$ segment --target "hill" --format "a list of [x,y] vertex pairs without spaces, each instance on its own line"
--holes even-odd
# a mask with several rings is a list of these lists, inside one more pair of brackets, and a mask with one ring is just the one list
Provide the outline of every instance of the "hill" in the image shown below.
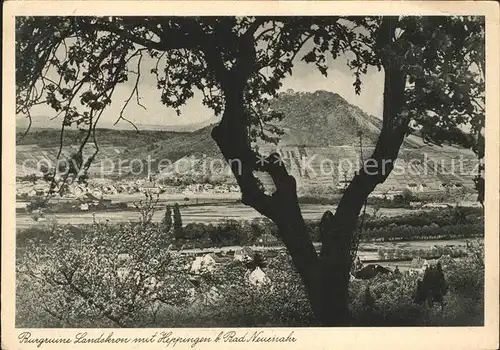
[[281,145],[331,146],[352,145],[359,145],[359,139],[358,132],[362,131],[364,143],[372,144],[376,142],[381,126],[381,121],[373,116],[367,114],[358,107],[348,103],[345,99],[336,93],[324,91],[317,91],[313,93],[281,93],[278,98],[271,101],[271,108],[284,114],[285,118],[279,125],[284,128],[285,134],[281,140]]
[[[349,103],[337,93],[318,91],[313,93],[283,93],[271,102],[271,108],[283,113],[286,117],[278,124],[286,131],[277,145],[258,143],[262,153],[277,151],[281,154],[288,169],[296,178],[301,189],[330,187],[338,189],[343,180],[351,177],[360,164],[359,139],[358,133],[362,131],[364,155],[369,154],[377,139],[381,125],[381,121]],[[181,132],[154,130],[132,130],[98,129],[95,134],[99,144],[99,152],[91,173],[98,174],[103,163],[122,162],[120,170],[131,170],[136,160],[149,163],[152,170],[156,171],[161,160],[165,175],[182,169],[177,176],[200,175],[200,168],[208,177],[215,171],[206,165],[216,162],[219,175],[222,159],[218,148],[209,134],[213,126],[209,125],[191,132]],[[379,189],[386,190],[422,185],[427,188],[442,190],[444,183],[462,184],[471,188],[476,158],[470,150],[448,145],[440,147],[426,144],[419,137],[409,136],[401,149],[399,160],[403,163],[398,172],[394,172]],[[59,129],[34,129],[19,142],[17,148],[18,174],[33,171],[21,165],[28,161],[56,158],[59,144]],[[69,130],[64,134],[65,156],[74,151],[77,143],[85,135],[77,130]],[[85,154],[90,155],[95,149],[89,144],[85,149]],[[229,179],[229,169],[224,169],[222,173]],[[123,176],[123,172],[112,172],[117,176]],[[270,184],[269,179],[263,178],[264,183]]]

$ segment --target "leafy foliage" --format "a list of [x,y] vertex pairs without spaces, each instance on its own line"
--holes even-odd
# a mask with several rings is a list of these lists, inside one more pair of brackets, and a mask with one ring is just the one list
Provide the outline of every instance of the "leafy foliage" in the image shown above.
[[421,304],[427,301],[431,307],[434,302],[440,303],[444,307],[443,300],[444,296],[448,291],[448,286],[446,281],[444,275],[441,264],[439,261],[436,265],[429,266],[424,273],[423,279],[417,281],[417,285],[415,301],[419,304]]
[[[144,55],[157,60],[157,67],[150,72],[156,75],[162,103],[177,110],[194,96],[194,89],[202,91],[204,104],[224,117],[213,135],[225,158],[236,156],[244,163],[245,171],[241,174],[233,172],[241,188],[244,202],[281,225],[282,236],[289,230],[283,218],[291,214],[299,226],[303,223],[296,197],[296,183],[288,175],[283,166],[270,165],[262,169],[271,175],[277,188],[277,196],[266,195],[253,174],[259,168],[254,161],[257,152],[250,147],[257,137],[272,141],[277,141],[266,133],[265,126],[271,119],[280,119],[280,114],[269,108],[269,98],[276,96],[285,76],[291,74],[294,60],[311,38],[314,44],[301,58],[308,63],[314,63],[322,74],[327,75],[327,59],[349,54],[348,65],[356,77],[353,84],[356,94],[361,92],[361,75],[367,72],[369,66],[383,67],[385,76],[383,126],[373,157],[377,160],[396,159],[405,134],[411,133],[408,123],[413,120],[425,129],[448,131],[460,125],[470,124],[479,136],[484,123],[484,84],[480,72],[484,64],[484,19],[476,17],[310,17],[22,17],[17,19],[18,34],[16,38],[16,92],[17,112],[30,117],[30,108],[40,102],[49,104],[57,115],[63,114],[61,141],[65,127],[72,125],[83,126],[86,132],[77,153],[81,158],[83,148],[91,137],[97,150],[97,141],[93,132],[104,108],[110,104],[115,87],[136,75],[135,85],[118,118],[125,119],[124,111],[133,97],[140,106],[138,84]],[[358,216],[358,208],[349,203],[365,202],[369,192],[389,174],[372,176],[357,175],[347,190],[336,212],[347,220],[338,224],[346,233],[339,247],[325,240],[322,252],[349,251],[351,238]],[[310,262],[323,271],[305,230],[300,237],[285,239],[295,261]],[[338,317],[321,310],[322,298],[310,298],[314,311],[325,325],[343,321],[345,311]],[[311,292],[321,285],[308,278],[306,288]],[[430,140],[440,144],[439,132],[431,132]],[[302,276],[312,270],[296,263]],[[88,167],[95,157],[96,152],[83,162]],[[277,127],[268,127],[266,131],[280,135]],[[179,233],[180,215],[173,225]],[[49,78],[49,71],[56,72],[56,80]]]
[[170,206],[171,205],[167,205],[165,211],[164,217],[162,222],[163,226],[163,229],[164,233],[168,235],[172,226],[173,221],[172,218],[172,210]]
[[[250,271],[242,263],[232,262],[217,268],[210,273],[206,271],[199,276],[196,288],[206,297],[192,300],[185,279],[192,279],[184,267],[186,261],[170,252],[167,259],[166,276],[156,280],[163,296],[170,297],[159,303],[145,293],[137,293],[136,306],[125,312],[130,302],[128,294],[118,293],[111,301],[108,295],[115,287],[128,286],[127,292],[135,290],[135,283],[122,281],[115,277],[116,284],[101,284],[96,279],[94,289],[86,288],[87,292],[101,290],[98,300],[105,301],[116,316],[127,315],[120,320],[128,326],[141,327],[193,327],[312,326],[316,325],[298,274],[293,269],[289,255],[281,254],[267,260],[266,273],[271,282],[264,288],[249,283],[247,276]],[[443,297],[446,304],[443,310],[414,303],[418,276],[403,272],[398,275],[379,275],[372,280],[352,282],[349,287],[353,325],[392,326],[415,325],[481,325],[483,310],[484,267],[474,262],[473,254],[482,252],[482,246],[474,242],[469,251],[471,255],[463,260],[457,259],[444,266],[443,271],[449,286],[448,293]],[[47,265],[33,265],[22,259],[18,266],[19,282],[17,300],[18,310],[16,314],[18,326],[31,327],[66,326],[73,327],[118,326],[93,307],[83,306],[79,296],[64,286],[51,284],[52,278],[63,277],[62,272],[78,265],[79,259],[67,259],[76,253],[74,250],[63,256],[54,254],[60,245],[67,247],[72,245],[68,236],[61,236],[52,241],[52,245],[30,251],[38,256],[37,263],[46,258],[45,262],[65,262],[65,265],[50,265],[54,269],[49,271]],[[93,277],[101,276],[108,267],[115,271],[110,275],[119,274],[119,266],[107,263],[103,258],[111,249],[98,250],[97,255],[104,263],[104,269],[94,269],[87,277],[91,282]],[[37,273],[44,278],[34,283],[25,266],[38,267]],[[150,256],[132,254],[132,260],[126,263],[131,267]],[[91,262],[87,262],[76,271],[74,284],[83,279],[77,274]],[[140,280],[140,287],[150,286],[146,277]],[[136,245],[127,243],[122,248],[137,249]],[[143,253],[151,248],[142,248]],[[185,278],[174,279],[177,275]],[[49,290],[55,293],[44,294]]]
[[[312,63],[326,76],[328,60],[346,54],[348,66],[355,71],[355,89],[359,93],[361,89],[361,76],[369,66],[381,66],[380,56],[388,57],[408,72],[410,85],[407,110],[415,120],[427,127],[444,129],[471,122],[476,132],[484,125],[484,117],[476,107],[484,100],[484,84],[471,67],[478,71],[484,66],[484,22],[478,17],[403,17],[397,21],[399,37],[395,38],[390,52],[375,53],[376,35],[381,19],[376,17],[331,17],[71,17],[21,17],[17,18],[16,54],[18,58],[16,68],[18,112],[28,114],[32,105],[46,102],[59,114],[64,114],[64,125],[91,126],[96,123],[103,109],[110,104],[115,87],[135,75],[138,82],[142,60],[146,56],[157,61],[156,67],[149,72],[156,76],[162,102],[166,105],[177,109],[194,95],[193,90],[198,89],[204,93],[203,102],[218,114],[222,112],[224,104],[223,87],[226,77],[216,73],[217,65],[230,70],[238,65],[239,60],[255,58],[254,69],[245,88],[245,95],[249,124],[258,127],[250,133],[250,137],[270,137],[263,126],[273,119],[282,117],[281,113],[265,113],[270,97],[275,96],[285,76],[291,74],[295,59],[306,43],[313,45],[302,57],[305,62]],[[246,52],[239,43],[250,39],[252,52]],[[135,94],[139,94],[137,82],[126,106]],[[217,62],[212,55],[215,49],[219,58]],[[53,74],[58,77],[57,81],[48,77]],[[90,130],[85,139],[90,139]]]
[[183,238],[185,237],[185,233],[183,228],[181,212],[180,213],[180,208],[178,203],[175,203],[173,209],[173,225],[174,233],[176,238]]
[[170,272],[176,262],[172,260],[170,253],[162,244],[163,236],[160,232],[149,229],[141,231],[141,226],[132,227],[124,226],[121,231],[114,235],[107,235],[101,224],[97,224],[94,229],[89,231],[78,241],[65,230],[59,229],[54,232],[48,244],[39,244],[32,241],[26,246],[22,263],[18,268],[20,288],[25,288],[35,300],[41,303],[40,307],[55,318],[63,326],[74,326],[74,320],[86,319],[90,327],[93,317],[108,324],[123,327],[135,322],[141,311],[147,310],[153,316],[160,304],[180,304],[187,296],[185,292],[169,285],[169,281],[179,277],[174,273]]

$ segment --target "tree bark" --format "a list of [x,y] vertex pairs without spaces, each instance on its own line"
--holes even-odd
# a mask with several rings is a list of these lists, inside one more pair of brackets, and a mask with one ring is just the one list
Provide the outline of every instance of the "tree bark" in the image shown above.
[[[303,282],[315,316],[320,314],[322,307],[321,289],[319,285],[318,257],[302,216],[298,201],[295,177],[289,175],[284,165],[279,160],[279,154],[270,154],[263,163],[250,149],[247,140],[248,135],[244,121],[244,111],[242,94],[238,93],[238,89],[230,89],[226,94],[226,107],[221,122],[212,130],[212,136],[218,145],[226,161],[231,165],[231,169],[242,192],[242,202],[270,219],[277,225],[280,237],[285,245],[292,259],[293,263]],[[277,189],[271,196],[264,193],[253,173],[255,170],[266,171],[272,178]]]
[[392,171],[400,149],[408,129],[408,118],[404,112],[406,76],[405,72],[390,61],[384,65],[384,92],[383,127],[373,153],[353,178],[341,199],[334,216],[330,211],[325,213],[321,223],[322,247],[320,255],[320,266],[322,286],[324,301],[322,323],[328,325],[349,325],[348,297],[349,272],[351,267],[351,248],[353,247],[359,214],[368,196],[378,184],[383,183]]
[[[263,163],[251,149],[249,144],[243,92],[245,83],[252,71],[255,60],[253,46],[249,44],[240,46],[248,53],[242,56],[230,72],[224,70],[219,58],[209,51],[205,51],[208,61],[222,84],[225,100],[225,108],[221,122],[212,130],[212,136],[230,167],[242,192],[242,202],[270,219],[277,225],[280,237],[289,252],[295,267],[302,279],[314,314],[319,323],[324,326],[346,326],[350,323],[348,290],[351,264],[351,249],[360,211],[368,196],[378,184],[384,181],[392,170],[400,148],[407,131],[408,120],[401,113],[404,102],[406,77],[404,72],[388,58],[382,56],[385,72],[383,126],[376,147],[371,157],[373,166],[368,170],[365,166],[355,175],[343,196],[334,215],[328,210],[323,216],[320,227],[322,247],[318,256],[306,228],[298,202],[295,178],[289,174],[277,154],[270,154]],[[265,194],[254,175],[255,170],[267,172],[273,180],[277,190],[271,195]],[[394,24],[391,19],[384,19],[381,28],[382,35],[379,44],[383,49],[392,39]]]

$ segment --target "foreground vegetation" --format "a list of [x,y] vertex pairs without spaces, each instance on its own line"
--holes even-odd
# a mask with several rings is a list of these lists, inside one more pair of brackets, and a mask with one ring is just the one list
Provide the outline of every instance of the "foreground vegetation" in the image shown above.
[[[25,236],[17,257],[16,327],[158,327],[317,326],[302,284],[292,265],[288,254],[282,253],[268,259],[246,263],[233,260],[210,269],[206,266],[196,273],[189,269],[195,256],[181,255],[168,247],[171,238],[180,227],[174,223],[179,214],[175,209],[170,231],[158,229],[166,224],[123,224],[119,230],[104,223],[96,223],[78,234],[56,224],[42,242]],[[472,241],[464,258],[443,260],[443,273],[448,287],[444,296],[444,308],[417,302],[417,282],[423,276],[407,272],[378,276],[371,280],[354,280],[349,287],[351,317],[350,324],[356,326],[373,325],[377,326],[473,325],[481,325],[483,321],[483,299],[484,271],[482,243]],[[249,273],[258,266],[265,271],[266,279],[256,284],[249,281]],[[182,231],[188,233],[188,225]]]

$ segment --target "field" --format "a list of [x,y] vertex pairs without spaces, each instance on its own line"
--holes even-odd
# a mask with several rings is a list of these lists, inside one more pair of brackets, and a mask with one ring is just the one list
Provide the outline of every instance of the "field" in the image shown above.
[[[183,223],[208,223],[231,219],[242,220],[251,220],[262,216],[252,208],[241,204],[233,204],[188,205],[182,206]],[[115,223],[131,221],[137,221],[139,218],[139,214],[131,209],[119,211],[87,212],[67,213],[44,214],[46,222],[54,220],[61,224],[73,224],[77,225],[86,224],[91,224],[94,217],[98,220],[102,221],[109,220],[110,223]],[[309,219],[319,219],[325,210],[332,210],[332,206],[322,205],[311,205],[305,204],[301,206],[304,218]],[[16,224],[17,228],[25,228],[34,226],[38,223],[33,219],[31,214],[27,214],[19,213],[16,218]],[[412,209],[396,208],[386,209],[384,208],[379,211],[380,215],[389,216],[393,216],[412,212]],[[163,214],[163,206],[153,216],[153,221],[160,221]],[[374,208],[367,208],[369,214]],[[172,204],[176,201],[163,202]]]

